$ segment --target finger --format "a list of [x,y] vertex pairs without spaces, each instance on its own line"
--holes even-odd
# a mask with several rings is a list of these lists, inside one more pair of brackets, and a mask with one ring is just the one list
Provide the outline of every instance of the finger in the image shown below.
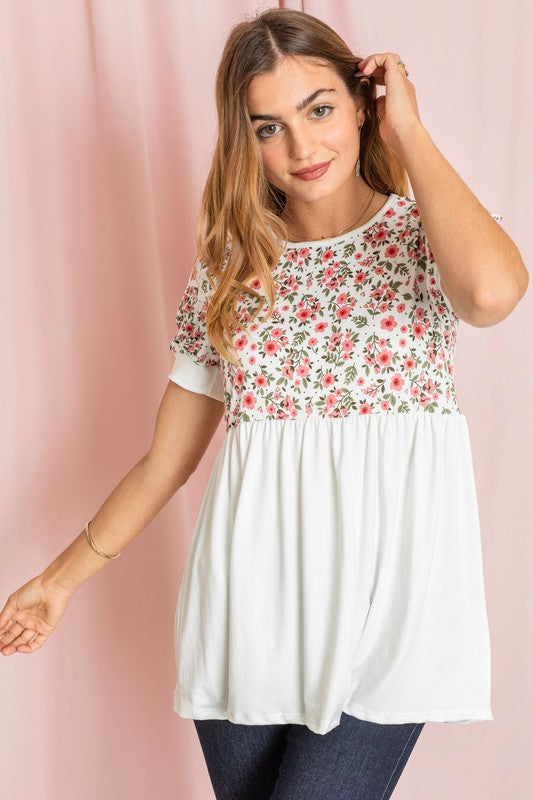
[[0,614],[0,635],[12,620],[12,613],[16,611],[16,606],[14,602],[9,597],[6,603]]
[[14,620],[13,624],[9,630],[4,632],[0,638],[0,647],[1,647],[7,644],[11,644],[14,639],[19,635],[24,628],[25,627],[18,622]]
[[0,645],[2,655],[10,655],[17,652],[17,646],[21,645],[23,646],[27,646],[29,640],[34,636],[35,632],[31,631],[27,634],[23,640],[20,635],[13,641],[3,646]]
[[9,647],[17,649],[18,647],[27,645],[30,640],[33,639],[36,633],[35,631],[28,628],[25,628],[21,634],[13,641],[10,643]]
[[15,620],[11,618],[10,618],[4,627],[1,633],[0,634],[0,640],[8,633],[15,622]]
[[401,70],[406,74],[406,70],[403,66],[398,64],[397,62],[402,60],[399,54],[390,52],[385,53],[378,53],[368,56],[357,63],[358,69],[364,73],[369,74],[377,69],[383,68],[383,72],[390,68],[396,67]]
[[44,643],[48,637],[44,634],[38,634],[32,641],[25,645],[20,646],[16,652],[27,653],[33,652],[41,647]]

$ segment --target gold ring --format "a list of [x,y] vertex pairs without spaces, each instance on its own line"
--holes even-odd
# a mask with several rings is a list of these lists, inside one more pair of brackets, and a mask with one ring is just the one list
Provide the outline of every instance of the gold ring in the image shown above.
[[404,62],[400,60],[400,61],[397,62],[398,67],[399,66],[403,66],[405,70],[407,77],[409,74],[409,73],[406,68],[406,66]]

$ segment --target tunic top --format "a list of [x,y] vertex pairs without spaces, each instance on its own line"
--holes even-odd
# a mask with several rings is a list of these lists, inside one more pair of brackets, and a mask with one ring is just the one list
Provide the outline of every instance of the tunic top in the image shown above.
[[[177,602],[174,633],[177,679],[172,708],[183,718],[224,719],[243,724],[301,723],[321,735],[338,726],[342,712],[376,723],[440,722],[461,723],[492,719],[490,638],[486,607],[479,517],[467,420],[458,405],[454,383],[454,353],[459,320],[442,289],[440,276],[414,200],[391,192],[381,209],[367,223],[339,236],[317,241],[288,242],[274,272],[276,303],[272,318],[237,332],[234,340],[243,365],[239,368],[219,355],[206,336],[205,318],[211,290],[204,263],[196,259],[176,315],[177,332],[170,345],[176,359],[168,378],[186,388],[224,401],[225,435],[213,466],[194,529]],[[246,298],[243,293],[240,312],[246,320]],[[258,278],[248,284],[262,294]]]

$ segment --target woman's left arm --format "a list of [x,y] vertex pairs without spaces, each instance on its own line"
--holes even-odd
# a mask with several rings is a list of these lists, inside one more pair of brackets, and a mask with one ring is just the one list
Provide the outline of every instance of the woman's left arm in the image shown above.
[[414,87],[397,53],[375,53],[359,61],[356,74],[386,87],[386,94],[378,97],[376,101],[380,135],[398,156],[407,171],[426,236],[439,270],[443,290],[459,316],[475,326],[483,327],[495,324],[510,314],[527,289],[529,276],[517,246],[476,197],[438,149],[420,119]]
[[480,327],[495,324],[511,313],[527,289],[529,276],[518,249],[514,242],[476,197],[435,145],[426,129],[421,125],[400,136],[397,152],[408,174],[424,229],[440,272],[443,291],[466,321]]

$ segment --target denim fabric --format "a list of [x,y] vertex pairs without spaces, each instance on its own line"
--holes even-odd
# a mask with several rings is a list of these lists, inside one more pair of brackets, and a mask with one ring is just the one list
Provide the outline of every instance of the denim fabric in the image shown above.
[[301,724],[248,725],[234,723],[226,719],[194,720],[209,774],[217,800],[386,800],[390,798],[425,723],[382,724],[358,719],[343,712],[338,726],[324,734],[318,734]]

